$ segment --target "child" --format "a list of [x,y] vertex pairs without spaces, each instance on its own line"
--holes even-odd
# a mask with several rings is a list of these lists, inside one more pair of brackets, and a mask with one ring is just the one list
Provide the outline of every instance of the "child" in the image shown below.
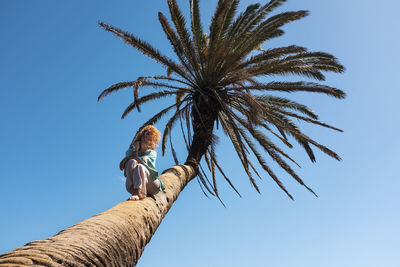
[[160,190],[164,190],[164,187],[161,181],[158,177],[158,172],[155,167],[156,159],[156,152],[155,150],[160,140],[160,132],[153,125],[148,125],[139,132],[135,141],[126,152],[126,157],[120,162],[120,169],[124,170],[124,174],[126,178],[126,190],[133,195],[127,200],[139,200],[144,198],[148,195],[156,195]]

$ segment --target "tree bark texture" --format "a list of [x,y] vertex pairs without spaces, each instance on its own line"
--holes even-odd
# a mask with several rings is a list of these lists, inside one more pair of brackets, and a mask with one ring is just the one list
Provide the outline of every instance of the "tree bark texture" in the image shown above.
[[153,198],[148,197],[140,201],[125,201],[104,212],[94,216],[68,228],[49,238],[31,242],[22,247],[13,250],[0,256],[0,266],[135,266],[143,251],[145,246],[149,241],[173,203],[190,180],[196,176],[196,170],[190,166],[180,165],[166,170],[160,177],[166,188],[165,193],[161,192]]

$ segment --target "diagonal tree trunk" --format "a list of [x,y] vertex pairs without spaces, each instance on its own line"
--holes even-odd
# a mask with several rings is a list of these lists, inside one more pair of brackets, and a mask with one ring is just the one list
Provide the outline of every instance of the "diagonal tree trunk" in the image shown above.
[[141,201],[125,201],[108,210],[83,221],[62,231],[53,237],[31,242],[10,252],[0,255],[0,266],[121,266],[135,266],[143,251],[145,246],[150,240],[164,217],[188,182],[196,176],[195,168],[187,165],[179,165],[166,170],[160,177],[166,188],[165,193],[156,194],[155,199],[147,198]]
[[[219,108],[220,106],[217,100],[207,95],[203,96],[196,94],[194,97],[194,108],[192,111],[192,118],[193,136],[192,143],[190,147],[188,152],[188,156],[185,164],[190,165],[196,169],[198,168],[201,159],[206,152],[212,141],[213,135],[214,124],[218,117]],[[203,94],[205,94],[209,91],[205,90]]]

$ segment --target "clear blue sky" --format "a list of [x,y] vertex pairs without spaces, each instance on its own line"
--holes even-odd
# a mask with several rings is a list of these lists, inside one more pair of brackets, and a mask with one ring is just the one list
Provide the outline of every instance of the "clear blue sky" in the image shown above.
[[[217,152],[244,198],[238,198],[223,180],[219,182],[221,193],[228,207],[224,208],[214,199],[204,198],[196,181],[189,184],[164,220],[144,252],[138,266],[258,266],[351,267],[400,266],[398,252],[400,248],[399,181],[396,174],[399,161],[398,70],[400,40],[398,14],[400,4],[393,0],[380,1],[358,0],[348,1],[290,0],[277,11],[306,9],[312,12],[308,18],[288,25],[284,36],[268,44],[264,48],[295,44],[334,54],[348,68],[344,75],[328,75],[327,84],[344,89],[349,96],[343,101],[320,95],[297,94],[292,96],[311,106],[324,121],[345,130],[343,134],[316,127],[302,126],[306,133],[337,151],[344,161],[338,162],[317,151],[317,164],[311,163],[301,149],[293,149],[292,154],[302,165],[298,172],[320,197],[316,198],[281,171],[275,168],[296,200],[291,202],[266,174],[260,184],[263,194],[259,195],[252,188],[226,140],[222,140]],[[166,73],[158,65],[97,26],[100,20],[136,34],[166,53],[172,53],[157,20],[157,11],[167,12],[166,1],[30,1],[2,0],[0,4],[0,22],[2,26],[0,46],[0,167],[0,254],[31,241],[44,238],[115,205],[128,197],[118,164],[136,129],[149,115],[153,109],[167,102],[145,107],[142,113],[134,113],[120,121],[122,112],[132,99],[132,93],[128,90],[109,97],[100,103],[95,102],[99,93],[113,83],[135,79],[139,76]],[[203,0],[201,6],[204,24],[208,22],[217,0]],[[174,164],[171,155],[158,158],[158,169],[163,170]],[[186,157],[179,134],[174,136],[181,161]],[[257,1],[242,1],[240,10]],[[188,13],[188,1],[179,0],[182,7]]]

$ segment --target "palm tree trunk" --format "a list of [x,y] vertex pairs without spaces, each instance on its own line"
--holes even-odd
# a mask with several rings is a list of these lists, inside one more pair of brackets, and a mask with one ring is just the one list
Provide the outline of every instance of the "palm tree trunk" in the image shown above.
[[194,109],[192,109],[192,115],[193,137],[192,141],[187,158],[185,164],[191,166],[197,170],[199,164],[202,157],[206,152],[211,142],[213,135],[214,124],[218,117],[219,104],[214,98],[205,96],[196,95],[194,98]]
[[155,199],[147,198],[141,201],[125,201],[108,210],[83,221],[62,231],[53,237],[31,242],[10,252],[0,255],[0,266],[121,266],[135,266],[143,251],[145,246],[149,241],[173,203],[187,184],[197,173],[191,166],[179,165],[166,170],[160,177],[166,188],[165,193],[156,194]]

